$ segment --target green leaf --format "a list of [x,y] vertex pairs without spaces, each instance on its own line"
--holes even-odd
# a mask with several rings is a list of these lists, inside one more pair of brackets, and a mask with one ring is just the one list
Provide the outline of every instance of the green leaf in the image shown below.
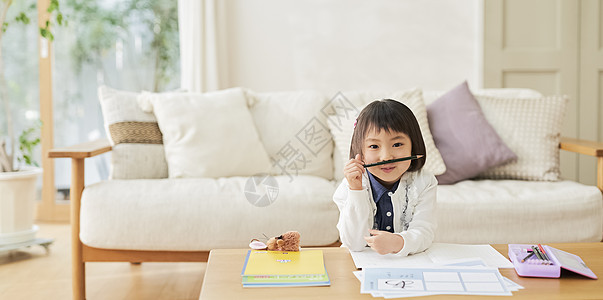
[[54,36],[53,35],[48,29],[44,28],[40,28],[40,35],[45,38],[49,40],[49,41],[53,41],[54,40]]
[[59,25],[63,25],[63,17],[62,13],[58,13],[56,17],[56,20]]
[[24,163],[27,165],[33,165],[38,166],[37,162],[34,161],[33,157],[33,153],[36,146],[40,144],[41,140],[39,136],[39,130],[41,127],[41,122],[36,122],[36,124],[22,131],[18,138],[19,142],[19,155],[17,155],[17,159],[19,163]]
[[24,12],[21,12],[19,16],[20,16],[20,20],[25,24],[29,24],[30,22],[30,18],[28,17],[27,16]]
[[58,0],[51,0],[49,6],[47,10],[47,12],[51,13],[55,10],[58,10],[59,5]]

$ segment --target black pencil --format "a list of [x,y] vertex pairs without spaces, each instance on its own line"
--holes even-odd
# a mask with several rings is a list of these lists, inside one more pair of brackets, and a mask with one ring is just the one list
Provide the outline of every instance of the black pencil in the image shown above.
[[543,260],[544,262],[544,257],[542,257],[537,247],[533,246],[531,246],[532,249],[536,256],[539,260]]
[[540,252],[543,256],[546,261],[550,261],[550,260],[548,256],[544,250],[544,249],[541,244],[538,244],[538,248]]
[[423,157],[425,155],[414,155],[410,156],[401,158],[384,161],[379,162],[370,164],[362,165],[366,168],[371,167],[386,164],[403,161],[409,160],[413,160],[418,159]]
[[525,257],[521,260],[522,264],[524,262],[529,258],[534,255],[534,252],[533,251],[531,252]]

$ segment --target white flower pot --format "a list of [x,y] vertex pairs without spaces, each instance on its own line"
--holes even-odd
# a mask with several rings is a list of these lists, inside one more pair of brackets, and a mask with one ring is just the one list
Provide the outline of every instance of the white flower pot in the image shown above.
[[33,240],[38,229],[33,223],[34,219],[34,208],[36,197],[36,182],[38,177],[42,172],[42,168],[28,168],[14,172],[0,172],[0,245],[5,245],[18,243]]

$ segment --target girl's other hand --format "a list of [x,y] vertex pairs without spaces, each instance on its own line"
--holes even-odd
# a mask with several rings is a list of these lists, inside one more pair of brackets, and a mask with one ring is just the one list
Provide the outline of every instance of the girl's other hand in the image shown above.
[[373,230],[368,231],[372,235],[369,237],[364,237],[370,247],[375,251],[380,254],[395,253],[399,252],[404,246],[404,239],[402,236],[387,231]]
[[363,163],[361,160],[361,155],[357,154],[354,159],[350,159],[346,164],[343,171],[349,187],[352,190],[362,190],[362,175],[364,171]]

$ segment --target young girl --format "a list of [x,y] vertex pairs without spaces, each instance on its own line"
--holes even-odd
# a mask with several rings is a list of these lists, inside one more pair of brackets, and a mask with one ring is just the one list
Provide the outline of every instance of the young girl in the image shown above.
[[[363,109],[358,117],[352,138],[350,150],[350,159],[344,167],[345,178],[336,191],[333,198],[339,209],[340,214],[337,226],[343,246],[347,247],[352,251],[362,251],[367,245],[380,254],[393,253],[403,256],[423,251],[431,245],[436,227],[435,218],[435,206],[437,181],[434,175],[422,170],[426,156],[425,146],[417,120],[410,109],[398,101],[387,99],[373,102]],[[409,156],[411,155],[424,155],[422,158],[364,168],[362,165]]]

